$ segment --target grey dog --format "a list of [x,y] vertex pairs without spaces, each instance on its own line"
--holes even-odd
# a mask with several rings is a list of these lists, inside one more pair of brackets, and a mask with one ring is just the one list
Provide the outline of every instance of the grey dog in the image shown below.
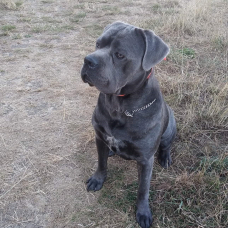
[[132,159],[137,161],[139,185],[137,195],[136,220],[142,228],[148,228],[152,223],[152,215],[149,204],[149,191],[154,159],[154,155],[158,150],[158,161],[161,166],[165,168],[171,164],[170,149],[176,134],[176,124],[172,110],[165,102],[161,93],[158,82],[154,75],[154,66],[164,59],[169,52],[168,46],[157,36],[152,31],[143,29],[121,22],[115,22],[105,28],[101,36],[97,39],[95,52],[92,53],[85,57],[81,73],[82,80],[91,86],[95,86],[100,92],[97,104],[93,114],[92,121],[96,134],[96,143],[98,154],[98,167],[96,171],[87,182],[87,191],[97,191],[101,189],[106,178],[107,172],[107,162],[109,155],[116,154],[126,159]]

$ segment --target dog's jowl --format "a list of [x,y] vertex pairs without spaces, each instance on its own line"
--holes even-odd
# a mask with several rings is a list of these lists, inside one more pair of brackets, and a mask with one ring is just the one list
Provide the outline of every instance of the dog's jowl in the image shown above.
[[114,154],[118,155],[126,159],[132,159],[137,160],[139,183],[136,206],[136,220],[142,228],[149,228],[152,222],[152,214],[149,205],[148,197],[155,153],[157,152],[158,161],[162,167],[166,168],[171,165],[170,148],[176,134],[176,125],[173,113],[171,109],[165,102],[154,74],[154,67],[168,55],[169,49],[167,45],[157,36],[151,30],[145,30],[119,21],[105,27],[103,34],[97,39],[96,46],[96,50],[92,53],[85,57],[81,73],[82,80],[91,86],[95,86],[100,92],[97,104],[93,114],[92,121],[96,134],[96,142],[98,154],[98,167],[96,171],[87,182],[87,191],[96,191],[101,189],[106,178],[107,172],[107,162],[109,155]]

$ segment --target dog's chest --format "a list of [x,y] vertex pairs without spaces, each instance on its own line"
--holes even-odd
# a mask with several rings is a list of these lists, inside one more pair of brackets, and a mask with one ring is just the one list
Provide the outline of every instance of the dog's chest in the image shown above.
[[115,148],[115,150],[119,150],[119,146],[121,142],[122,141],[118,140],[112,136],[106,136],[106,140],[108,145],[110,149],[113,148]]
[[135,159],[135,157],[133,153],[131,154],[130,148],[128,148],[128,143],[124,141],[117,139],[113,136],[106,136],[106,143],[109,148],[113,153],[118,155],[124,158],[125,159],[129,160],[130,159]]
[[122,150],[126,147],[124,142],[118,139],[117,139],[113,136],[106,136],[106,141],[107,145],[109,148],[109,149],[115,153],[120,155],[121,154],[121,150]]
[[132,136],[129,132],[129,125],[127,121],[126,120],[119,117],[119,118],[112,119],[107,116],[106,115],[106,120],[104,120],[104,116],[100,115],[98,115],[93,117],[93,125],[96,130],[97,135],[108,147],[113,153],[118,155],[124,158],[125,159],[135,159],[139,156],[137,147],[134,144],[131,140]]

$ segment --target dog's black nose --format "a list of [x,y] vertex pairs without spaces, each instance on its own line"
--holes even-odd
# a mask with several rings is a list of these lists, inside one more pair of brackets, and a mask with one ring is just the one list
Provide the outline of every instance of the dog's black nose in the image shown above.
[[96,68],[98,65],[98,61],[93,57],[89,55],[90,56],[86,56],[84,60],[85,65],[86,65],[90,66],[88,67],[93,69]]

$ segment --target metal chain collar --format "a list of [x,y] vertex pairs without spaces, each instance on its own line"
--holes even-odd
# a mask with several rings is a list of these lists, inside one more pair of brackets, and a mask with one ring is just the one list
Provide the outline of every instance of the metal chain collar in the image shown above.
[[136,112],[144,110],[150,107],[156,100],[155,98],[153,101],[146,105],[138,109],[134,110],[130,112],[126,110],[124,113],[125,115],[129,117],[133,117],[133,114]]

